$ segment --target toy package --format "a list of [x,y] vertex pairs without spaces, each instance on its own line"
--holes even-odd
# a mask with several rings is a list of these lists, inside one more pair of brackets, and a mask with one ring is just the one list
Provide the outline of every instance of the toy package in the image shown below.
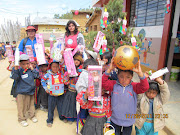
[[76,67],[75,66],[73,57],[71,49],[66,49],[64,52],[64,59],[66,67],[67,67],[67,71],[70,77],[73,77],[78,76],[77,72],[76,71]]
[[53,45],[55,46],[51,49],[51,53],[50,57],[56,61],[61,61],[62,57],[62,52],[64,49],[64,40],[60,38],[56,40],[58,41]]
[[36,54],[37,60],[38,65],[46,64],[45,54],[44,53],[42,44],[37,43],[37,44],[34,45],[35,50]]
[[7,45],[5,46],[6,50],[6,54],[9,60],[10,61],[14,61],[14,57],[12,47],[11,45]]
[[36,39],[37,43],[42,44],[43,48],[44,52],[45,50],[44,44],[43,35],[41,34],[36,34]]
[[31,62],[34,61],[34,57],[32,47],[31,45],[27,45],[25,46],[26,48],[26,52],[29,57],[29,61]]
[[15,66],[19,66],[20,53],[19,48],[16,48],[15,55]]
[[72,54],[73,56],[78,52],[76,51],[80,51],[82,54],[84,52],[85,46],[80,44],[81,45],[79,45],[73,50]]
[[105,34],[100,31],[99,31],[97,35],[96,39],[93,46],[94,51],[96,51],[98,53],[101,47],[103,38],[105,35]]
[[101,101],[101,91],[102,87],[101,89],[102,85],[102,66],[97,66],[91,65],[89,66],[88,67],[88,90],[90,93],[90,97],[89,95],[88,100],[99,101]]
[[107,41],[104,35],[104,39],[102,41],[102,53],[106,52],[107,48]]
[[168,68],[166,67],[164,68],[163,68],[153,73],[148,73],[150,74],[149,78],[151,79],[149,80],[153,80],[169,72]]

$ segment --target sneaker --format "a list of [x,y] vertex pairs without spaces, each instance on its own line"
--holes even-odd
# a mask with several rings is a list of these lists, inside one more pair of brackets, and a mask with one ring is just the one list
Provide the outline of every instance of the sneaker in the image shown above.
[[66,123],[68,122],[67,119],[64,119],[63,122]]
[[47,123],[48,128],[49,127],[52,127],[52,123]]
[[23,127],[27,127],[28,125],[29,124],[25,121],[21,121],[20,123]]
[[38,122],[37,118],[35,117],[34,116],[31,120],[35,123]]

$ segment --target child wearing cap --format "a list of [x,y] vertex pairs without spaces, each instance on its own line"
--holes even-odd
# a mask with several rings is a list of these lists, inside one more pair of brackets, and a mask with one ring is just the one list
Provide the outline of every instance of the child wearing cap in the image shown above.
[[29,59],[28,55],[24,54],[23,54],[21,55],[20,56],[20,62],[19,60],[20,69],[19,66],[15,66],[12,70],[11,74],[12,76],[10,77],[16,81],[17,81],[17,87],[16,91],[17,95],[17,102],[18,116],[18,120],[20,124],[24,127],[28,126],[28,123],[25,121],[27,120],[26,113],[28,112],[30,119],[35,123],[38,121],[36,117],[35,116],[34,98],[34,94],[35,90],[34,80],[35,78],[39,78],[39,73],[35,70],[33,68],[29,61]]
[[52,127],[54,114],[55,107],[57,106],[57,110],[59,115],[59,119],[62,120],[65,118],[62,115],[62,106],[64,98],[64,84],[66,81],[64,77],[64,69],[62,68],[60,68],[59,62],[53,60],[50,64],[50,68],[41,80],[41,84],[45,90],[49,95],[48,96],[48,119],[46,120],[47,124],[48,127]]
[[[65,84],[68,85],[68,89],[65,95],[64,102],[63,101],[63,106],[62,115],[68,119],[66,120],[65,118],[64,122],[69,122],[71,124],[75,121],[77,117],[76,104],[76,100],[77,92],[75,88],[76,83],[82,70],[82,66],[83,60],[82,55],[80,53],[76,53],[74,56],[74,61],[78,75],[77,77],[68,77],[68,74],[67,77],[67,81],[69,81]],[[67,75],[67,72],[66,73]]]

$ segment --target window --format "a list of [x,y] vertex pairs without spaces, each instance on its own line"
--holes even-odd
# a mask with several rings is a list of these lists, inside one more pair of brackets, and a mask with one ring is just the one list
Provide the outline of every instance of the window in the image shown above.
[[94,25],[94,31],[97,31],[97,25]]
[[164,20],[165,10],[166,0],[131,0],[131,4],[130,21],[130,26],[134,27],[151,26],[162,25],[164,24]]

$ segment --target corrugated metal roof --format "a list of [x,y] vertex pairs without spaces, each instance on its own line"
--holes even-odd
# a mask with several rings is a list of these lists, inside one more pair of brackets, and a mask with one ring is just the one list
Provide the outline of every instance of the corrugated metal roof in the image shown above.
[[[33,20],[32,25],[61,25],[65,26],[70,19],[55,19],[43,17],[44,18],[37,17]],[[78,27],[79,26],[80,26],[75,20],[74,20]]]

